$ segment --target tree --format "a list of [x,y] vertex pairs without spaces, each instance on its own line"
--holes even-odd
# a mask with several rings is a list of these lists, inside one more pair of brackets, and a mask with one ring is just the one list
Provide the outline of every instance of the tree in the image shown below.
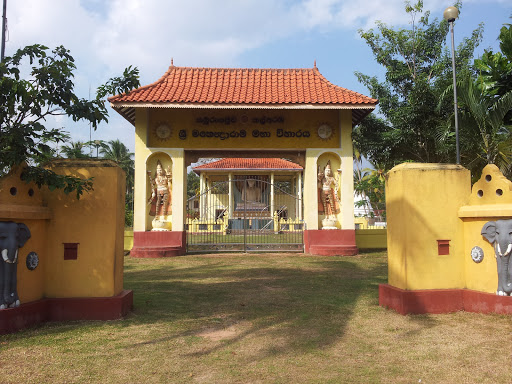
[[374,217],[385,217],[385,177],[386,171],[384,167],[377,164],[371,164],[373,168],[367,168],[363,169],[357,168],[354,172],[354,189],[355,193],[363,198],[363,200],[357,201],[356,205],[365,209],[367,216]]
[[[506,175],[510,176],[512,172],[512,132],[509,125],[505,124],[505,116],[512,108],[512,90],[498,98],[485,93],[485,88],[479,87],[479,81],[469,78],[458,80],[457,85],[458,97],[460,101],[460,117],[461,125],[464,129],[460,131],[463,145],[467,145],[463,148],[466,155],[465,166],[471,170],[474,179],[480,176],[482,168],[487,164],[495,164]],[[443,96],[453,93],[453,87],[449,87]]]
[[101,147],[100,152],[104,159],[108,159],[117,163],[124,171],[126,175],[126,188],[125,211],[125,226],[129,227],[133,226],[133,203],[134,181],[134,161],[133,159],[134,153],[130,152],[128,148],[120,140],[116,139],[117,140],[111,140],[107,143],[101,142]]
[[101,143],[100,153],[103,157],[103,158],[111,160],[115,162],[123,169],[126,174],[127,182],[127,189],[131,189],[133,187],[134,177],[134,161],[133,159],[134,153],[130,152],[128,148],[118,139],[114,140],[111,140],[107,143]]
[[70,140],[69,145],[62,146],[61,151],[67,158],[74,159],[86,159],[91,157],[87,154],[83,152],[87,145],[88,144],[81,141],[77,141],[75,142],[71,141]]
[[191,198],[199,194],[200,182],[199,176],[195,173],[195,172],[191,171],[187,174],[187,198]]
[[100,152],[104,159],[112,160],[119,165],[126,175],[126,193],[124,223],[127,228],[133,226],[133,189],[135,182],[135,163],[133,160],[134,153],[129,150],[119,139],[111,140],[108,143],[100,142],[101,147]]
[[354,168],[353,175],[354,191],[355,195],[359,196],[363,199],[357,202],[356,201],[356,206],[364,209],[364,216],[369,216],[370,210],[371,212],[371,207],[367,196],[366,191],[361,185],[366,174],[367,168],[363,168],[363,159],[360,152],[359,152],[358,148],[354,147],[353,152],[353,158]]
[[[478,72],[473,76],[460,77],[457,86],[460,121],[460,136],[462,160],[463,165],[470,169],[474,180],[478,179],[484,166],[491,163],[497,165],[506,176],[512,176],[512,134],[510,130],[512,121],[512,25],[502,26],[498,39],[501,51],[495,53],[491,50],[486,50],[480,59],[474,59],[474,65]],[[451,84],[441,97],[441,102],[453,94],[453,88]],[[445,128],[450,129],[454,124],[450,124]],[[451,123],[455,120],[451,119]]]
[[[449,135],[445,140],[439,140],[440,132],[443,132],[453,108],[451,103],[446,102],[437,109],[439,97],[452,81],[451,57],[445,43],[449,25],[445,20],[429,22],[430,11],[423,11],[423,2],[419,1],[413,5],[406,1],[405,11],[411,16],[410,29],[395,30],[377,21],[377,30],[359,31],[361,36],[371,48],[377,62],[386,68],[386,76],[384,82],[375,77],[356,72],[359,81],[369,88],[372,98],[379,98],[379,110],[381,117],[370,115],[354,130],[353,138],[356,146],[364,156],[388,169],[398,163],[409,160],[421,162],[446,162],[454,160],[455,155],[453,135]],[[457,72],[462,75],[471,73],[470,61],[477,46],[481,40],[483,27],[481,26],[475,30],[470,38],[465,38],[456,51]]]
[[[129,67],[124,71],[123,76],[114,78],[98,88],[96,98],[92,100],[81,99],[74,93],[73,72],[76,68],[73,58],[68,50],[60,46],[49,52],[49,48],[42,45],[32,45],[18,50],[12,57],[5,57],[4,62],[0,63],[0,177],[24,162],[28,165],[22,174],[22,179],[27,182],[34,182],[40,187],[46,184],[50,189],[61,188],[67,193],[75,191],[78,199],[83,192],[92,189],[92,179],[84,180],[68,176],[58,175],[52,171],[38,166],[38,161],[52,150],[51,145],[63,142],[65,138],[65,132],[58,128],[49,127],[48,117],[65,115],[76,121],[83,120],[88,121],[95,130],[101,121],[107,122],[108,114],[103,98],[108,94],[127,92],[139,86],[138,69]],[[23,65],[27,60],[31,66],[30,73],[25,79],[21,75]]]
[[[512,24],[507,24],[501,28],[498,39],[501,52],[494,53],[491,49],[485,50],[481,58],[475,59],[474,63],[475,67],[478,71],[478,81],[477,85],[481,88],[483,93],[491,97],[499,98],[512,90]],[[505,120],[507,124],[512,124],[512,112],[508,111]]]

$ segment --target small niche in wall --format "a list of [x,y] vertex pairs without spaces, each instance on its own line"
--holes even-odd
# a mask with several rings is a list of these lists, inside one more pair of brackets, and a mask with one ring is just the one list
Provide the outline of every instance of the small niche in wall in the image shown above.
[[449,255],[450,253],[450,248],[449,244],[450,240],[437,240],[438,244],[438,255]]
[[78,244],[80,243],[63,243],[64,245],[64,260],[77,260],[78,250]]

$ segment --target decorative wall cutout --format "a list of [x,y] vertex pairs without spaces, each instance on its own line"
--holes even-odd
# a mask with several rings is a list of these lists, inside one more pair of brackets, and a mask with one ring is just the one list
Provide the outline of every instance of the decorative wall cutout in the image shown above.
[[504,204],[510,203],[512,196],[512,182],[506,178],[505,178],[496,165],[492,164],[488,164],[482,171],[482,177],[473,186],[470,201],[470,205]]

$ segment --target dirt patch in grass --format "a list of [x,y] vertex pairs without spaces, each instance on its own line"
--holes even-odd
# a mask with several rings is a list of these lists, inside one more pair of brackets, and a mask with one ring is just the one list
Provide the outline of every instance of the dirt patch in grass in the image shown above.
[[238,336],[242,334],[253,326],[250,322],[238,322],[221,328],[212,328],[212,327],[202,330],[195,335],[201,337],[214,341],[219,341],[233,339]]

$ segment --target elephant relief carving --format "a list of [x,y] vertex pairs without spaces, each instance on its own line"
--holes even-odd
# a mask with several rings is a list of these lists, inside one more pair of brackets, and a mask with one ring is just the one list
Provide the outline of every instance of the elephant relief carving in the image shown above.
[[481,233],[493,246],[495,251],[495,255],[497,262],[498,286],[496,294],[502,296],[510,296],[512,292],[512,263],[510,263],[510,259],[512,250],[512,220],[498,220],[487,222],[483,227]]
[[0,222],[0,251],[1,255],[0,266],[0,309],[4,309],[10,307],[16,307],[20,305],[17,289],[17,271],[18,249],[24,245],[31,236],[30,231],[26,225],[22,223],[8,222]]

